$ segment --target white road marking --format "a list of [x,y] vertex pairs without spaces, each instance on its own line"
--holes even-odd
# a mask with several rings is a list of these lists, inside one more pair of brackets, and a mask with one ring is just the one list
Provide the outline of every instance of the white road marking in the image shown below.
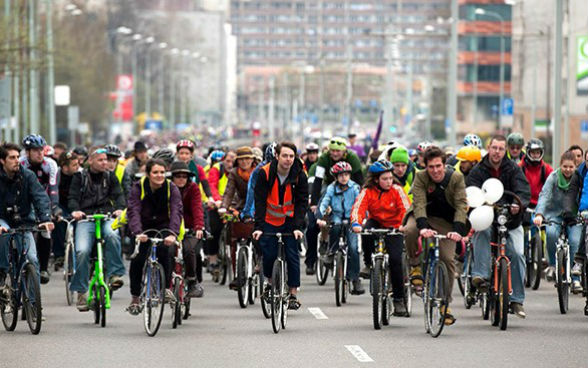
[[314,317],[319,320],[325,320],[329,318],[324,314],[320,308],[316,307],[310,307],[308,308],[307,308],[310,313],[313,314]]
[[345,348],[360,362],[373,362],[374,360],[358,345],[345,345]]

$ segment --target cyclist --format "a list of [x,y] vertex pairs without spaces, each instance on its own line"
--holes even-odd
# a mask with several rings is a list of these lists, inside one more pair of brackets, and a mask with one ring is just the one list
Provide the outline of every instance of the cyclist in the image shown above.
[[[247,186],[252,173],[255,167],[253,163],[254,157],[251,147],[244,146],[237,149],[236,153],[235,166],[230,172],[228,176],[228,180],[221,206],[218,211],[221,216],[229,210],[232,210],[233,214],[238,215],[244,208],[247,195]],[[236,241],[241,238],[249,238],[253,230],[253,223],[233,222],[230,224],[231,244],[232,253],[235,253]],[[236,290],[243,285],[239,285],[240,278],[236,278],[230,282],[229,286],[232,290]]]
[[525,154],[524,150],[523,150],[525,143],[524,139],[521,133],[516,132],[508,135],[507,140],[507,155],[508,159],[512,160],[516,163],[519,164],[522,160]]
[[[75,174],[71,183],[68,199],[68,208],[75,220],[81,220],[84,216],[99,213],[111,213],[115,216],[120,215],[125,205],[125,199],[120,185],[115,175],[106,169],[107,155],[107,150],[103,148],[93,148],[88,159],[89,167]],[[76,259],[77,263],[75,273],[71,281],[70,290],[77,292],[78,297],[76,306],[80,312],[88,311],[87,298],[89,276],[89,261],[94,242],[95,224],[90,222],[81,222],[76,225],[75,235]],[[105,220],[102,229],[105,247],[106,276],[113,291],[124,285],[122,277],[125,272],[121,252],[121,240],[117,231],[112,230],[111,226],[114,219]]]
[[424,158],[424,154],[426,150],[432,146],[432,143],[428,141],[423,141],[418,144],[416,149],[417,151],[417,156],[416,167],[417,171],[420,171],[425,169]]
[[[404,191],[399,185],[394,184],[393,164],[386,160],[379,160],[370,166],[368,177],[352,208],[351,217],[352,231],[359,234],[363,228],[399,228],[403,218],[410,204],[409,200]],[[388,255],[393,295],[394,315],[404,316],[407,312],[403,302],[404,293],[403,286],[402,263],[403,240],[399,237],[386,237],[385,241]],[[371,263],[371,256],[374,250],[374,240],[372,236],[362,236],[362,243],[364,254],[364,262],[368,268]]]
[[[37,219],[42,223],[38,226],[50,231],[54,229],[54,225],[51,221],[51,210],[49,197],[37,179],[35,173],[21,166],[19,162],[20,147],[12,143],[3,143],[0,148],[0,234],[13,227],[33,222]],[[9,265],[8,260],[8,237],[0,236],[0,288],[4,287]],[[27,258],[39,273],[39,263],[32,233],[26,233],[24,239],[28,249]]]
[[473,167],[477,164],[482,160],[482,156],[479,148],[475,146],[463,146],[457,153],[455,157],[457,161],[453,167],[455,171],[460,172],[466,179]]
[[61,154],[67,151],[68,149],[67,145],[65,143],[61,142],[56,142],[53,146],[53,154],[51,158],[52,158],[57,162],[61,156]]
[[[462,174],[445,165],[445,153],[437,147],[433,146],[426,151],[424,156],[425,170],[417,173],[412,187],[413,203],[404,220],[405,243],[411,266],[411,278],[414,285],[422,285],[423,274],[419,262],[417,254],[418,244],[418,237],[428,238],[439,233],[446,233],[447,239],[440,240],[440,259],[445,265],[448,271],[449,281],[446,290],[450,303],[455,274],[455,242],[459,242],[467,233],[466,221],[467,217],[467,204],[464,179]],[[456,320],[447,306],[445,325],[453,325]]]
[[125,167],[125,170],[128,174],[132,181],[134,181],[137,179],[136,174],[140,172],[141,165],[144,165],[149,158],[149,154],[148,154],[146,145],[141,141],[136,141],[134,144],[133,154],[133,158],[128,161]]
[[[52,213],[56,217],[60,212],[59,206],[58,173],[58,166],[54,160],[44,155],[44,148],[48,146],[45,140],[41,135],[32,134],[25,137],[22,142],[26,155],[20,158],[20,164],[31,171],[36,174],[38,180],[49,196]],[[50,275],[48,271],[48,265],[51,252],[51,238],[49,234],[45,232],[38,235],[36,244],[40,267],[40,280],[42,284],[48,283],[50,279]]]
[[73,149],[73,152],[77,155],[80,168],[81,171],[81,169],[86,162],[86,161],[88,157],[88,149],[84,146],[78,146]]
[[275,149],[277,146],[277,142],[273,142],[266,146],[264,156],[264,160],[258,165],[254,168],[252,172],[249,180],[247,184],[247,191],[245,204],[243,209],[241,212],[240,217],[242,220],[247,219],[252,219],[254,216],[254,191],[255,185],[257,181],[258,174],[261,168],[265,165],[269,163],[276,158],[276,154]]
[[414,163],[410,159],[407,151],[405,147],[399,147],[394,149],[390,157],[390,161],[393,165],[394,168],[393,173],[395,181],[402,187],[407,195],[412,199],[412,194],[409,194],[413,183],[416,171]]
[[305,160],[304,161],[304,165],[305,169],[307,172],[309,171],[311,166],[318,160],[320,148],[316,143],[312,142],[308,144],[307,144],[305,148],[307,155]]
[[[336,181],[330,184],[319,204],[317,217],[321,219],[329,207],[331,208],[330,220],[333,224],[329,233],[329,251],[326,264],[331,265],[339,244],[339,239],[341,231],[347,231],[347,241],[349,262],[346,275],[347,279],[352,281],[353,288],[351,293],[355,295],[362,295],[365,291],[361,284],[359,273],[360,261],[358,247],[358,239],[357,234],[353,233],[350,226],[346,230],[342,225],[342,221],[350,219],[352,207],[360,191],[360,187],[350,179],[352,169],[350,164],[344,161],[335,164],[330,170]],[[317,220],[319,226],[326,227],[326,222],[322,220]]]
[[577,168],[578,167],[584,162],[584,152],[582,148],[578,145],[573,145],[567,150],[570,151],[574,154],[574,162]]
[[215,150],[214,152],[213,150],[209,156],[209,165],[207,165],[204,169],[207,174],[211,167],[217,163],[222,161],[223,160],[225,156],[225,152],[220,150]]
[[107,169],[114,173],[123,191],[124,196],[126,201],[128,197],[130,190],[131,183],[131,179],[128,174],[125,170],[125,166],[119,161],[122,155],[122,153],[117,145],[109,144],[104,147],[107,151]]
[[183,252],[185,264],[185,275],[188,287],[187,297],[202,297],[204,291],[201,285],[202,281],[202,258],[200,254],[200,241],[203,237],[204,221],[203,209],[200,191],[197,184],[189,180],[194,174],[184,162],[178,161],[172,163],[170,171],[172,176],[172,181],[179,189],[183,205],[183,215],[185,226],[188,232],[183,240]]
[[[512,192],[519,196],[524,207],[528,206],[530,199],[530,187],[524,174],[514,161],[506,157],[506,138],[501,135],[496,135],[489,140],[488,153],[479,164],[474,167],[467,178],[467,186],[481,187],[488,178],[496,178],[502,182],[504,189]],[[513,205],[510,210],[512,217],[506,225],[509,230],[506,249],[507,255],[511,262],[511,279],[512,285],[511,308],[516,315],[521,318],[526,317],[523,305],[525,296],[524,286],[525,268],[524,242],[523,229],[521,225],[523,208]],[[488,288],[487,280],[490,273],[490,244],[492,232],[492,226],[486,230],[476,232],[471,240],[474,247],[474,262],[472,270],[472,282],[476,288]]]
[[176,156],[178,160],[186,163],[191,171],[194,173],[192,179],[197,185],[202,186],[202,190],[207,198],[207,202],[209,207],[213,206],[212,194],[207,174],[202,166],[197,164],[194,159],[194,155],[195,145],[193,141],[184,139],[177,142],[176,147]]
[[527,141],[526,151],[525,155],[519,164],[528,181],[531,191],[530,208],[534,208],[537,204],[539,194],[549,175],[553,172],[553,168],[548,164],[543,161],[544,149],[543,141],[534,138]]
[[176,185],[165,178],[166,168],[166,162],[159,159],[150,159],[146,164],[146,175],[137,182],[133,184],[129,198],[127,212],[129,229],[132,235],[141,242],[138,255],[131,262],[129,271],[130,279],[131,302],[128,308],[130,314],[135,315],[140,313],[141,282],[144,265],[150,253],[151,249],[148,236],[142,233],[146,230],[151,229],[163,230],[168,229],[174,234],[168,233],[165,237],[164,244],[157,247],[157,259],[164,269],[165,279],[165,301],[169,303],[174,302],[175,298],[169,287],[171,278],[173,253],[170,249],[176,240],[175,234],[179,234],[182,221],[182,197]]
[[[570,151],[566,151],[561,157],[560,164],[560,168],[549,175],[539,197],[535,212],[534,222],[537,226],[541,226],[544,220],[562,223],[564,219],[563,215],[565,211],[572,214],[577,214],[577,206],[574,202],[574,208],[564,208],[565,197],[570,189],[570,182],[575,170],[574,153]],[[560,225],[551,223],[546,226],[546,243],[548,254],[549,267],[546,272],[546,279],[552,282],[555,278],[555,265],[556,243],[560,233],[562,230]],[[571,255],[576,254],[582,235],[582,226],[579,224],[565,226],[568,237]],[[578,275],[572,275],[572,291],[575,293],[583,291]]]
[[[477,150],[481,150],[483,145],[482,142],[481,138],[477,135],[472,133],[465,135],[463,142],[463,148],[471,146],[479,149]],[[451,155],[451,156],[447,158],[447,165],[449,165],[455,167],[455,166],[458,162],[457,154],[455,155]],[[458,152],[459,154],[459,149]]]
[[[297,289],[300,285],[300,262],[297,242],[303,237],[304,218],[308,208],[308,188],[307,177],[301,161],[297,156],[297,148],[292,142],[282,142],[276,147],[277,159],[263,166],[263,174],[259,175],[255,188],[255,230],[252,235],[254,239],[258,240],[263,254],[263,269],[264,275],[270,282],[273,264],[277,256],[277,237],[262,237],[262,233],[293,233],[293,237],[287,236],[283,238],[288,275],[289,297],[289,309],[299,309],[301,305],[297,297]],[[269,292],[269,285],[264,292],[266,298]]]

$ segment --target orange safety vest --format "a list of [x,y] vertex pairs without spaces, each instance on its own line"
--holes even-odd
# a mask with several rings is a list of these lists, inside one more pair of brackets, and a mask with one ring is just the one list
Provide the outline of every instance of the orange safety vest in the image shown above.
[[[284,224],[287,217],[294,217],[294,207],[292,193],[292,186],[287,184],[284,195],[283,204],[280,204],[279,191],[279,179],[276,177],[273,182],[271,192],[267,200],[265,222],[275,226],[280,226]],[[270,177],[269,173],[271,162],[261,168],[265,172],[268,182]]]

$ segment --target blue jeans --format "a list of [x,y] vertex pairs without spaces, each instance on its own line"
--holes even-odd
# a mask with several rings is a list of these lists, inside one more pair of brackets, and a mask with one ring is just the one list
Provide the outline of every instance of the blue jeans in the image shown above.
[[[37,276],[39,276],[39,263],[34,238],[31,232],[27,232],[24,236],[26,246],[28,250],[27,254],[27,258],[30,263],[34,266],[37,272]],[[3,234],[0,237],[0,271],[8,272],[9,262],[9,257],[8,259],[9,251],[9,240],[10,236]],[[20,236],[16,236],[15,241],[16,239],[17,249],[19,253],[22,252],[22,241]],[[5,220],[0,219],[0,226],[9,229],[10,227]]]
[[[525,297],[524,283],[525,273],[524,236],[522,225],[516,228],[508,231],[508,235],[506,249],[506,254],[511,262],[511,279],[513,292],[510,301],[523,304]],[[493,228],[491,227],[483,231],[477,232],[473,235],[474,255],[474,262],[472,272],[473,277],[478,276],[489,280],[491,267],[491,246],[490,244]]]
[[[354,281],[359,279],[359,270],[360,264],[358,248],[358,235],[352,232],[350,225],[347,228],[347,247],[348,261],[346,279]],[[330,244],[330,252],[335,253],[338,249],[339,239],[343,226],[339,224],[332,226],[329,234]]]
[[[77,262],[76,271],[71,281],[70,290],[83,293],[87,292],[88,288],[90,273],[89,262],[95,240],[95,224],[92,222],[81,222],[76,225],[75,238],[76,260]],[[125,270],[121,253],[121,240],[118,231],[112,230],[111,225],[114,220],[110,219],[105,221],[102,225],[102,236],[105,241],[104,256],[106,280],[111,276],[121,276],[125,274]]]
[[[550,224],[546,226],[546,241],[548,260],[550,266],[555,266],[556,258],[556,244],[561,231],[561,226],[556,224]],[[571,261],[573,264],[573,258],[578,250],[582,234],[582,224],[571,226],[566,227],[570,252]],[[554,218],[553,221],[562,222],[563,218]],[[573,280],[579,280],[579,276],[573,276]]]
[[[282,238],[285,248],[285,255],[287,266],[287,270],[288,278],[287,283],[290,288],[300,287],[300,261],[298,247],[298,241],[292,236],[286,236]],[[272,274],[273,264],[278,255],[277,237],[273,236],[268,236],[262,235],[259,241],[263,256],[263,269],[264,275],[267,279],[271,279]],[[278,227],[265,223],[262,229],[264,233],[290,233],[294,230],[287,223]]]

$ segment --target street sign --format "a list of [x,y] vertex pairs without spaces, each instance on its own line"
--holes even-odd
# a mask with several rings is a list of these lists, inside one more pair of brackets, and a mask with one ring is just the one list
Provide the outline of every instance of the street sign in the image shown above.
[[583,120],[580,122],[581,138],[584,139],[588,139],[588,120]]
[[59,85],[54,87],[54,102],[56,106],[68,106],[70,103],[70,87],[66,85]]
[[513,100],[512,98],[504,98],[502,102],[501,115],[506,116],[512,116],[513,114],[513,109],[514,105]]

